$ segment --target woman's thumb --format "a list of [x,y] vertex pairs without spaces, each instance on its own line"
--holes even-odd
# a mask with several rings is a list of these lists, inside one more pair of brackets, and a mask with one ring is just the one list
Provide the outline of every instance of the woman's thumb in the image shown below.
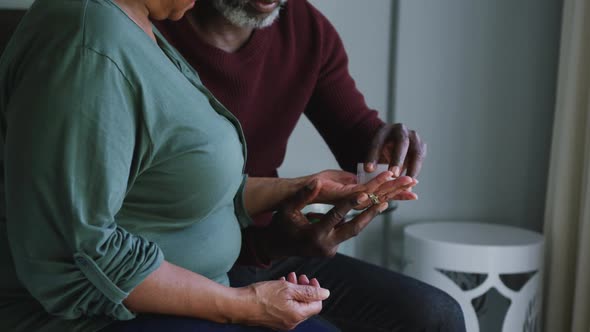
[[331,295],[328,289],[323,288],[310,285],[296,285],[294,294],[293,299],[300,302],[307,302],[322,301],[326,299]]

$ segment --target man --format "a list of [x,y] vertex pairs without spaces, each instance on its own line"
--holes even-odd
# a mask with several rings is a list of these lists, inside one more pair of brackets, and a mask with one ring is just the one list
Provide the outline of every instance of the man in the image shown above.
[[[353,171],[359,161],[365,161],[365,171],[373,171],[376,162],[388,163],[395,177],[403,173],[415,178],[419,173],[427,148],[415,132],[400,124],[388,125],[379,119],[376,111],[369,109],[348,72],[348,60],[339,36],[328,20],[305,0],[198,0],[195,9],[179,22],[160,22],[157,27],[198,72],[205,85],[241,121],[249,150],[246,170],[250,176],[275,177],[284,157],[288,139],[303,112],[318,130],[344,170]],[[265,269],[257,267],[235,266],[230,274],[232,284],[236,286],[282,277],[291,271],[316,277],[332,294],[325,303],[322,315],[344,331],[464,331],[463,318],[458,304],[447,295],[427,285],[393,272],[335,253],[338,244],[356,234],[340,234],[336,228],[328,233],[271,222],[267,227],[248,229],[244,234],[242,261],[252,258],[260,265],[267,265]],[[293,241],[277,243],[274,236],[277,232],[288,233]],[[293,257],[276,261],[285,256],[303,256],[312,258]],[[284,215],[293,211],[280,211]]]

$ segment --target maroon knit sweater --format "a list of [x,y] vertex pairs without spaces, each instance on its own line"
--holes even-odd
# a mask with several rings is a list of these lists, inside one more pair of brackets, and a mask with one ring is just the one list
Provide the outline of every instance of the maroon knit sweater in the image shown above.
[[250,176],[269,177],[277,175],[277,169],[284,159],[288,139],[302,113],[308,117],[327,143],[343,169],[353,171],[357,162],[364,162],[370,142],[378,127],[383,124],[376,112],[369,109],[349,73],[347,56],[336,30],[320,12],[305,0],[289,0],[277,20],[271,27],[255,31],[248,43],[235,53],[227,53],[203,42],[197,38],[190,23],[186,19],[176,22],[169,21],[157,23],[158,30],[171,42],[196,70],[204,84],[240,121],[244,131],[248,149],[246,171]]

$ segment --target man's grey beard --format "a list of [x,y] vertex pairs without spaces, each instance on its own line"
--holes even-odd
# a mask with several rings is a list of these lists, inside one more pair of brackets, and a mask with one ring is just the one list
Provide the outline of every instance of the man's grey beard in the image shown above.
[[236,26],[247,28],[255,28],[255,29],[267,27],[271,25],[276,20],[279,15],[280,9],[287,0],[280,0],[280,6],[267,16],[259,17],[251,14],[246,7],[249,6],[249,0],[211,0],[214,7],[216,9],[231,23]]

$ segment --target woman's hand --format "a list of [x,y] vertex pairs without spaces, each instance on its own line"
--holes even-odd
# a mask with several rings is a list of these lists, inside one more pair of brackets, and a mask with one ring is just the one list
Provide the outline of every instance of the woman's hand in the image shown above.
[[[359,184],[356,190],[375,195],[380,202],[388,202],[392,200],[415,200],[419,197],[411,190],[418,182],[417,180],[408,176],[401,176],[396,178],[392,178],[392,172],[387,171],[380,174],[370,181],[365,184]],[[369,201],[369,202],[355,208],[366,208],[373,202]]]
[[320,287],[316,279],[309,280],[304,276],[300,276],[301,283],[296,283],[297,279],[295,273],[290,273],[288,281],[281,277],[281,280],[261,282],[250,285],[244,288],[251,296],[251,300],[254,304],[254,308],[249,312],[247,317],[237,323],[263,326],[279,330],[290,330],[295,328],[299,324],[310,317],[318,314],[322,308],[322,301],[329,297],[329,290]]
[[387,171],[379,175],[374,179],[365,184],[357,184],[357,180],[354,174],[342,171],[328,170],[313,175],[291,179],[273,178],[248,178],[245,188],[244,197],[246,210],[252,217],[264,212],[275,211],[285,201],[292,197],[304,187],[314,187],[318,182],[321,189],[313,200],[307,203],[320,203],[335,204],[345,198],[359,192],[374,193],[383,196],[381,203],[392,199],[399,200],[409,200],[418,198],[408,190],[418,182],[408,177],[401,177],[394,181],[389,181],[392,173]]
[[345,171],[333,170],[326,170],[300,179],[302,184],[311,187],[315,186],[315,183],[319,183],[321,188],[313,203],[323,203],[332,204],[357,191],[357,179],[356,175]]
[[295,272],[291,272],[286,276],[288,277],[282,277],[278,280],[287,281],[293,284],[306,285],[311,285],[315,287],[320,287],[319,281],[315,278],[309,279],[308,278],[305,274],[301,274],[298,278]]
[[[333,204],[355,193],[363,192],[377,195],[381,202],[393,200],[413,200],[417,199],[417,195],[411,192],[411,188],[416,185],[419,181],[407,176],[402,176],[392,180],[393,172],[384,172],[365,184],[357,184],[357,179],[355,175],[349,172],[333,170],[328,170],[303,178],[306,185],[310,188],[320,187],[318,194],[311,203],[322,203]],[[358,207],[361,208],[366,208],[368,203]]]

